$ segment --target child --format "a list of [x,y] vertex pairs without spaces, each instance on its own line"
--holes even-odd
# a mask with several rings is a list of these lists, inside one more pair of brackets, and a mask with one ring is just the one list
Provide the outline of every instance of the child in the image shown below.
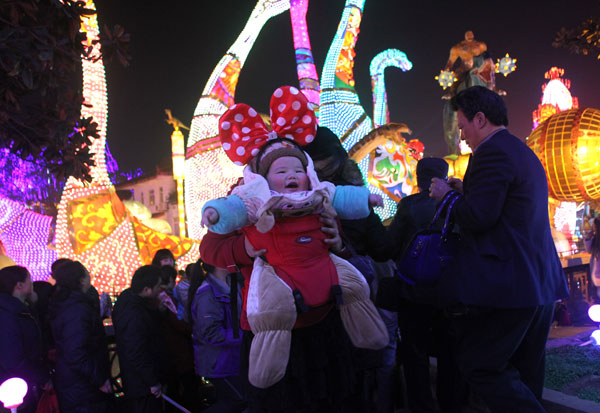
[[263,257],[255,260],[245,307],[254,336],[250,350],[249,380],[255,387],[266,388],[278,382],[285,374],[291,343],[291,329],[314,325],[324,319],[332,309],[335,301],[338,305],[344,326],[355,346],[366,348],[382,348],[388,341],[387,331],[368,296],[368,287],[362,275],[346,261],[329,253],[318,215],[325,210],[346,219],[362,218],[369,214],[369,203],[380,203],[382,198],[369,194],[365,187],[347,186],[336,187],[329,182],[319,182],[311,158],[299,148],[298,143],[307,144],[315,138],[316,119],[305,97],[292,87],[282,87],[275,91],[271,100],[271,115],[274,131],[268,131],[255,110],[244,104],[235,105],[220,119],[220,135],[224,150],[235,163],[248,165],[244,170],[244,184],[235,188],[230,196],[209,201],[204,205],[202,223],[212,231],[225,234],[240,228],[255,249],[267,251]]

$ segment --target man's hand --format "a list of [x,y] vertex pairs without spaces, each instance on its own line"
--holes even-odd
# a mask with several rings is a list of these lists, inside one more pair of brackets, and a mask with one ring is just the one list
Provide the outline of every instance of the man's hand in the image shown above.
[[448,181],[448,183],[452,189],[453,189],[461,193],[463,193],[463,181],[457,178],[450,178]]
[[323,224],[323,227],[320,229],[329,237],[324,240],[325,243],[329,245],[332,252],[336,253],[341,251],[343,247],[343,243],[340,235],[338,227],[337,222],[333,216],[325,212],[321,214],[320,220]]
[[113,390],[109,380],[108,378],[105,382],[99,389],[101,392],[106,393],[108,394],[113,393]]
[[156,398],[160,398],[162,394],[162,388],[160,384],[159,384],[152,386],[150,389],[151,394],[155,396]]
[[254,248],[254,247],[245,236],[244,238],[244,242],[246,253],[249,257],[254,258],[266,254],[267,250],[268,249],[264,249],[258,250]]
[[201,226],[204,227],[209,227],[218,223],[220,217],[219,216],[218,212],[215,208],[209,207],[207,207],[204,211],[202,215]]
[[452,190],[452,189],[448,182],[439,178],[434,177],[431,184],[429,188],[429,196],[439,201],[443,199],[446,194],[447,193]]

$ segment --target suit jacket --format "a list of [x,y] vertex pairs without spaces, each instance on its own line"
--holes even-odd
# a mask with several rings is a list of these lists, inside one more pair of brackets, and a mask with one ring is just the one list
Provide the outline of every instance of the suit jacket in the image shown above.
[[569,294],[549,226],[547,181],[544,169],[534,152],[523,142],[506,130],[501,130],[481,144],[471,158],[463,181],[464,196],[456,202],[452,212],[455,221],[459,226],[462,238],[460,252],[445,281],[451,284],[444,287],[453,292],[455,299],[465,304],[503,308],[518,308],[548,304]]

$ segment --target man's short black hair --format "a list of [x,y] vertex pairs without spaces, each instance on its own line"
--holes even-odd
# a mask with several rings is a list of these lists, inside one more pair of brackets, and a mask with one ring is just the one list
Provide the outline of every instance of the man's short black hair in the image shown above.
[[134,274],[132,278],[131,285],[131,289],[133,293],[140,294],[145,287],[154,288],[158,283],[161,276],[161,271],[160,267],[153,265],[146,265],[137,269]]
[[25,282],[30,272],[24,267],[15,265],[13,266],[8,266],[0,270],[0,293],[5,293],[10,295],[13,293],[17,283],[20,282]]
[[472,121],[476,113],[481,112],[486,116],[487,120],[496,126],[508,126],[507,110],[503,99],[496,93],[482,86],[474,86],[460,92],[451,99],[451,103],[452,109],[456,111],[461,110],[462,112],[469,121]]

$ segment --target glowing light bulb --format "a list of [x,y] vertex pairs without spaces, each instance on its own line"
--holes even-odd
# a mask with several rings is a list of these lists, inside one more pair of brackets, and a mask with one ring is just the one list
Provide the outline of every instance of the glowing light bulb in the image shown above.
[[593,331],[591,335],[591,339],[593,340],[595,345],[598,346],[600,345],[600,329],[597,329]]
[[588,314],[589,318],[595,322],[600,322],[600,305],[596,304],[591,306],[590,306],[588,310]]
[[22,404],[24,398],[27,393],[28,389],[27,383],[23,379],[19,378],[11,378],[3,382],[0,386],[0,400],[3,404],[5,408],[12,409],[17,407]]

